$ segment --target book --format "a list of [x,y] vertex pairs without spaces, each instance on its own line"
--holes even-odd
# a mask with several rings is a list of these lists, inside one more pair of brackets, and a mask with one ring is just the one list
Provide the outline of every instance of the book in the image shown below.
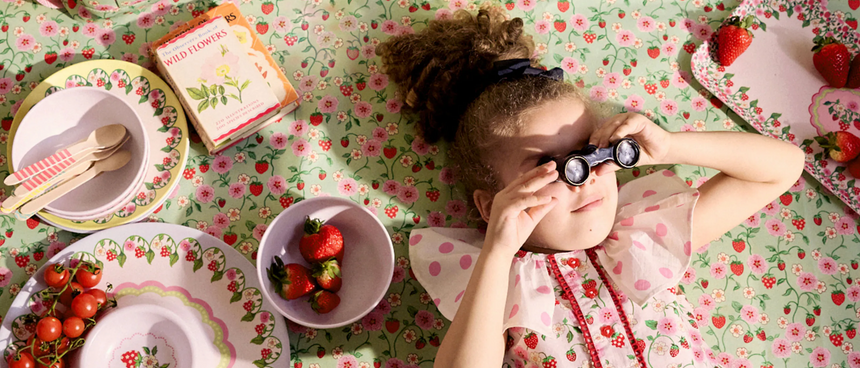
[[[273,59],[237,7],[231,3],[227,2],[212,9],[177,28],[153,43],[152,47],[158,68],[179,94],[191,120],[211,154],[220,152],[238,143],[274,122],[279,121],[286,115],[297,108],[300,100],[298,94]],[[194,100],[190,94],[186,97],[181,92],[176,80],[169,74],[172,67],[173,73],[187,74],[191,71],[199,70],[202,63],[197,64],[184,62],[185,67],[172,61],[168,64],[167,52],[161,52],[167,44],[174,44],[178,38],[192,37],[187,35],[199,32],[200,27],[217,18],[221,18],[227,22],[230,38],[234,39],[244,48],[245,67],[243,73],[255,70],[264,81],[279,103],[279,108],[271,114],[260,117],[250,122],[243,121],[240,129],[234,125],[228,136],[216,141],[210,132],[204,130],[208,128],[193,116],[203,99]],[[198,85],[184,87],[195,88],[205,95],[205,91]],[[225,92],[229,95],[227,89],[236,87],[224,86]],[[219,94],[217,103],[222,102]],[[170,56],[176,57],[176,50]],[[221,92],[219,86],[215,92]],[[214,107],[225,107],[218,104]]]

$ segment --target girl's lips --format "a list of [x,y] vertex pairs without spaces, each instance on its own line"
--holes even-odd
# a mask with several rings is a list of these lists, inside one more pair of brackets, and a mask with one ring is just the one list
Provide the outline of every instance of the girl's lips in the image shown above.
[[592,210],[601,206],[603,202],[603,197],[599,196],[593,196],[586,199],[581,206],[572,212],[583,212]]

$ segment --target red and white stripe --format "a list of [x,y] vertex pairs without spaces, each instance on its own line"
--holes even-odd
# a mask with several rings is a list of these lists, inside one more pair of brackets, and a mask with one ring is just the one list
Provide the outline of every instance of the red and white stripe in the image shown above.
[[60,161],[47,168],[28,180],[21,184],[25,190],[30,191],[54,177],[62,172],[71,165],[77,161],[74,157],[72,157],[64,161]]
[[38,162],[13,173],[13,175],[19,182],[31,177],[40,172],[52,167],[58,163],[60,163],[71,156],[68,150],[64,149]]

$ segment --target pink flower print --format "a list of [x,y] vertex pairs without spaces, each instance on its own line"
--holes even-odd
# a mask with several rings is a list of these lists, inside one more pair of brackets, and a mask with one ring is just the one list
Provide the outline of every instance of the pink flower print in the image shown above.
[[134,251],[134,250],[136,247],[135,243],[133,241],[129,240],[127,240],[124,244],[124,248],[126,252],[129,252]]
[[605,87],[598,85],[596,85],[590,89],[590,95],[591,99],[600,102],[606,101],[608,95],[607,91]]
[[380,141],[376,139],[369,139],[362,147],[362,152],[364,156],[371,157],[378,157],[381,153],[382,149],[382,145]]
[[849,101],[846,105],[846,106],[848,109],[857,112],[860,107],[856,101]]
[[846,297],[849,301],[854,302],[860,301],[860,285],[854,285],[850,286],[845,293]]
[[810,356],[810,361],[814,368],[821,368],[825,367],[829,364],[830,358],[830,351],[827,349],[820,346],[813,349],[813,350]]
[[397,283],[402,282],[405,277],[405,273],[404,269],[399,267],[395,267],[393,273],[392,279],[391,283]]
[[224,84],[227,79],[232,79],[238,77],[240,70],[239,57],[235,54],[231,52],[226,52],[220,58],[216,57],[209,57],[203,65],[200,77],[208,83],[217,84]]
[[461,217],[466,214],[467,210],[467,206],[463,201],[459,200],[449,200],[446,206],[446,212],[454,218]]
[[394,21],[392,20],[386,20],[381,24],[381,28],[383,32],[389,35],[393,35],[396,32],[399,25]]
[[255,239],[259,241],[261,240],[264,234],[267,229],[267,225],[265,224],[257,224],[253,230],[252,234]]
[[439,177],[440,181],[444,183],[445,184],[455,184],[456,182],[456,173],[453,169],[446,167],[440,171],[440,175]]
[[[690,78],[690,74],[685,71],[681,70],[679,71],[675,71],[671,77],[671,81],[674,86],[680,88],[686,88],[688,85],[688,81]],[[701,97],[700,95],[696,97]]]
[[710,25],[706,24],[698,24],[694,26],[693,35],[698,39],[704,41],[709,39],[713,35],[713,31]]
[[678,324],[677,320],[671,317],[664,317],[659,320],[657,324],[657,328],[658,332],[664,335],[671,336],[675,335],[678,329]]
[[[280,150],[285,148],[288,142],[288,138],[285,134],[280,132],[276,132],[271,135],[269,141],[270,145],[276,150]],[[293,130],[291,127],[291,134],[293,134],[292,131]]]
[[706,311],[710,311],[714,309],[715,307],[715,301],[711,295],[709,294],[702,294],[698,299],[700,307],[705,308]]
[[154,16],[150,13],[143,13],[138,16],[137,22],[137,26],[143,29],[147,29],[151,28],[154,24]]
[[597,315],[599,324],[609,324],[614,323],[617,319],[617,313],[615,308],[605,307],[599,310]]
[[371,104],[365,101],[359,101],[355,106],[353,110],[356,116],[360,118],[366,118],[370,116],[372,112],[372,108],[373,108]]
[[195,195],[197,200],[203,203],[208,203],[214,199],[214,189],[210,185],[206,184],[202,184],[196,188]]
[[223,174],[227,173],[231,169],[233,165],[232,160],[229,156],[219,155],[215,157],[211,166],[213,171],[219,174]]
[[11,270],[7,268],[3,267],[0,267],[0,287],[4,287],[6,286],[11,282],[13,274]]
[[3,95],[9,92],[12,88],[14,84],[11,78],[0,78],[0,95]]
[[843,216],[834,224],[835,230],[836,228],[838,234],[843,235],[850,235],[854,234],[855,224],[855,219],[848,216]]
[[545,34],[549,33],[551,27],[549,22],[543,19],[536,21],[534,26],[535,30],[538,34]]
[[399,113],[402,107],[402,102],[397,99],[389,99],[386,103],[386,110],[390,113]]
[[[284,16],[278,16],[271,23],[276,32],[281,33],[286,33],[290,30],[292,26],[288,18]],[[355,17],[350,16],[343,18],[345,19],[351,17],[354,21]],[[342,25],[344,20],[342,20],[341,23]]]
[[589,27],[589,22],[585,16],[581,14],[574,14],[570,20],[571,27],[575,30],[581,32],[585,31]]
[[294,155],[300,157],[307,156],[311,150],[310,145],[304,138],[300,138],[293,142],[291,147]]
[[688,18],[684,18],[680,23],[679,28],[684,31],[692,32],[696,23],[695,22],[694,20]]
[[748,359],[739,357],[733,361],[730,368],[752,368],[753,366],[751,363]]
[[704,111],[707,107],[707,100],[704,98],[700,96],[696,96],[691,99],[691,108],[695,111]]
[[698,327],[698,328],[702,328],[708,325],[708,321],[710,318],[710,314],[706,308],[700,306],[694,309],[692,313]]
[[755,274],[762,274],[766,272],[768,265],[767,261],[759,254],[753,254],[748,258],[747,263],[751,270]]
[[230,223],[230,221],[227,215],[223,213],[218,213],[213,216],[213,224],[223,229],[224,228],[228,227]]
[[355,356],[349,355],[342,355],[339,359],[337,364],[337,368],[358,368],[359,366]]
[[426,310],[419,310],[415,316],[415,324],[423,330],[429,330],[433,328],[434,316],[432,313]]
[[759,313],[758,309],[754,306],[750,305],[746,305],[741,308],[740,314],[742,319],[751,324],[757,323],[759,318]]
[[94,38],[98,35],[97,34],[100,29],[98,25],[94,23],[86,23],[82,28],[82,32],[86,37],[90,38]]
[[380,312],[383,315],[387,315],[391,310],[391,306],[389,302],[385,299],[380,300],[380,301],[375,308],[375,310]]
[[356,17],[351,15],[348,15],[341,19],[339,23],[339,26],[342,31],[349,32],[354,31],[358,26],[358,21]]
[[641,16],[637,21],[637,26],[639,30],[645,32],[649,32],[653,31],[656,27],[656,21],[652,18],[648,16]]
[[731,368],[730,367],[734,359],[730,354],[724,352],[719,354],[718,353],[717,359],[716,357],[718,363],[723,367],[727,368]]
[[644,104],[644,98],[636,94],[631,94],[625,101],[624,105],[628,112],[639,112],[643,110]]
[[246,189],[244,184],[240,183],[231,183],[228,189],[228,194],[233,198],[237,198],[235,199],[241,198],[244,196]]
[[765,222],[765,227],[771,236],[781,236],[785,234],[786,226],[780,221],[772,218]]
[[435,15],[435,19],[438,20],[446,20],[451,19],[453,14],[452,11],[446,8],[441,8],[436,11]]
[[383,142],[387,141],[389,137],[388,133],[385,128],[379,127],[375,127],[371,133],[371,137],[380,141],[381,142]]
[[449,2],[449,9],[452,11],[460,10],[461,9],[465,9],[468,5],[467,1],[461,0],[453,0]]
[[818,267],[821,272],[827,275],[831,275],[835,274],[838,270],[838,266],[835,260],[830,257],[824,257],[819,258],[818,263]]
[[336,111],[339,103],[338,99],[330,95],[327,95],[322,97],[322,98],[318,103],[318,107],[321,113],[331,113]]
[[417,201],[420,196],[417,188],[413,186],[402,186],[398,189],[397,196],[398,200],[406,204],[411,204]]
[[358,190],[358,185],[356,181],[352,178],[347,177],[338,182],[338,190],[341,195],[346,196],[351,196],[355,194]]
[[52,37],[58,33],[59,29],[58,25],[55,21],[51,20],[46,20],[41,24],[39,28],[40,34],[44,37]]
[[616,40],[620,46],[624,47],[628,47],[633,46],[636,39],[635,35],[631,31],[627,30],[620,30],[616,35]]
[[804,291],[811,291],[815,289],[818,282],[817,278],[814,274],[807,272],[802,272],[797,278],[797,283],[800,289]]
[[607,73],[604,77],[603,84],[607,89],[616,89],[621,86],[622,78],[620,74],[615,72],[611,73]]
[[287,189],[287,185],[286,180],[281,175],[275,175],[269,178],[267,182],[267,186],[270,192],[275,196],[279,196],[285,193]]
[[391,358],[385,363],[385,368],[405,368],[405,363],[401,360],[397,358]]
[[711,276],[717,279],[722,279],[726,276],[727,268],[725,264],[717,262],[715,262],[711,264],[710,272]]
[[304,92],[308,92],[312,91],[316,88],[317,82],[317,80],[315,76],[311,75],[310,76],[306,76],[301,79],[299,83],[299,89]]
[[756,228],[759,227],[760,223],[760,217],[758,213],[756,213],[747,218],[743,223],[745,225],[752,228]]
[[696,277],[696,271],[693,267],[688,267],[680,281],[684,284],[689,284],[695,281]]
[[522,346],[518,346],[514,348],[514,353],[520,358],[526,360],[528,360],[529,356],[528,351]]
[[214,225],[210,225],[206,230],[206,233],[212,236],[217,238],[221,238],[222,233],[222,229]]
[[674,56],[677,52],[678,49],[676,44],[671,42],[665,42],[661,47],[661,51],[668,56]]
[[390,195],[395,195],[397,194],[399,190],[401,185],[398,181],[392,180],[387,180],[383,185],[383,192]]
[[790,344],[786,339],[782,338],[775,338],[771,346],[772,351],[775,357],[780,358],[786,358],[790,357],[791,353],[791,348]]
[[19,51],[28,51],[32,50],[35,44],[35,40],[34,37],[28,34],[23,34],[17,38],[16,42],[16,46]]
[[383,313],[377,310],[374,310],[362,318],[362,325],[365,331],[376,331],[381,330],[383,323],[384,318]]
[[419,155],[425,155],[429,152],[430,146],[422,137],[417,137],[413,139],[411,146],[412,151]]
[[[362,47],[361,50],[362,57],[369,59],[373,58],[376,56],[375,51],[375,46],[371,44],[369,44]],[[408,30],[410,31],[413,29],[409,27],[398,27],[398,29],[397,33],[400,33]]]
[[678,107],[676,102],[672,100],[666,99],[662,101],[661,100],[660,106],[661,112],[665,115],[672,116],[678,113]]
[[379,91],[385,88],[388,84],[388,78],[386,74],[379,73],[375,73],[370,76],[368,80],[368,86],[375,91]]
[[802,340],[806,332],[806,327],[802,323],[796,322],[795,323],[791,323],[786,326],[786,330],[785,337],[789,342],[794,342]]
[[853,351],[848,354],[847,358],[848,362],[850,368],[860,368],[860,352],[857,351]]
[[[297,136],[302,136],[308,130],[308,126],[305,120],[297,120],[290,124],[290,128],[289,130],[290,134]],[[281,149],[286,146],[286,142],[284,142],[284,145],[276,149]],[[270,144],[275,145],[270,138]]]
[[516,4],[518,8],[524,11],[529,11],[535,8],[537,1],[535,0],[517,0]]
[[260,313],[260,321],[263,323],[267,323],[269,320],[271,316],[272,315],[268,312],[264,312],[266,311]]
[[563,70],[568,73],[573,74],[577,73],[579,68],[579,63],[575,58],[571,57],[566,57],[564,58],[563,58],[560,65]]
[[155,16],[162,16],[166,14],[171,10],[172,4],[166,0],[162,0],[152,5],[150,9]]
[[432,227],[444,227],[446,222],[445,216],[440,212],[436,211],[433,211],[429,213],[427,220],[428,224]]

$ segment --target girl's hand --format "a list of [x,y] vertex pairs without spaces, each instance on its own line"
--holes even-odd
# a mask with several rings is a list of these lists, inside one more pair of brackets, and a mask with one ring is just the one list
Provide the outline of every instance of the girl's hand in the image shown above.
[[[612,117],[593,133],[588,143],[596,145],[600,148],[607,147],[621,138],[630,137],[637,141],[640,146],[640,157],[637,166],[660,164],[666,156],[670,148],[671,134],[663,129],[641,114],[635,113],[622,113]],[[606,165],[599,165],[595,170],[600,175],[621,169],[615,164],[608,161]]]
[[512,255],[517,252],[531,234],[535,227],[552,208],[558,203],[558,199],[548,196],[539,196],[534,194],[558,178],[555,161],[552,161],[526,172],[495,195],[491,204],[490,216],[486,236],[485,249],[493,248]]

